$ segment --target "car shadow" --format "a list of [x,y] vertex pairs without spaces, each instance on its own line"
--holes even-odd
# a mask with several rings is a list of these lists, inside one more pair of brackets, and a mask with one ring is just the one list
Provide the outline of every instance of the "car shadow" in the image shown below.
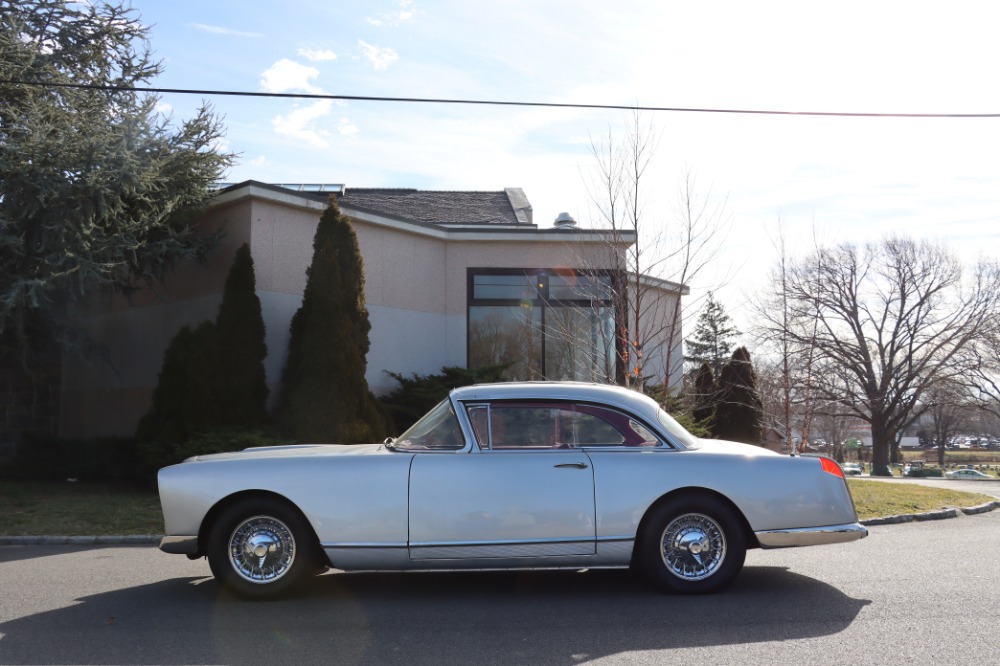
[[536,664],[569,665],[628,651],[656,650],[802,639],[836,634],[847,628],[870,601],[850,598],[830,585],[780,567],[747,567],[728,591],[708,596],[672,596],[652,592],[646,583],[624,571],[377,574],[327,574],[310,581],[309,587],[292,598],[267,602],[245,602],[228,595],[210,578],[179,578],[82,598],[77,604],[0,624],[0,663],[45,664],[86,663],[122,664],[293,663],[356,664]]

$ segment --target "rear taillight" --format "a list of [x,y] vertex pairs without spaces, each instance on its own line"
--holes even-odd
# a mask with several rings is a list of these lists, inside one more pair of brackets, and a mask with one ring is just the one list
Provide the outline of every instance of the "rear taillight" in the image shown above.
[[821,459],[822,470],[835,476],[842,478],[845,478],[842,470],[838,463],[832,459],[823,457]]

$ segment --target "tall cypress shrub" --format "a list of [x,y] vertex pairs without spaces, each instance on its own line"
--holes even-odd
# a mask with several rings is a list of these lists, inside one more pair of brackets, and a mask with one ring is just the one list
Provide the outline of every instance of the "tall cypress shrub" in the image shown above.
[[216,375],[214,388],[218,401],[219,412],[217,425],[240,427],[260,427],[266,422],[266,402],[268,394],[264,366],[267,350],[265,339],[265,328],[260,301],[256,293],[253,261],[248,244],[243,244],[238,250],[227,278],[215,325],[218,374]]
[[256,295],[253,265],[248,244],[244,244],[237,252],[227,278],[216,322],[206,321],[194,329],[185,325],[175,336],[167,348],[150,408],[137,427],[140,472],[146,474],[163,465],[174,463],[193,453],[208,453],[203,444],[192,441],[212,432],[218,441],[213,444],[215,449],[229,450],[241,447],[237,442],[227,445],[225,440],[250,435],[266,424],[266,400],[268,392],[263,363],[266,356],[265,331],[259,300]]
[[292,318],[288,355],[283,376],[282,391],[275,420],[284,431],[299,441],[351,443],[376,441],[384,436],[385,429],[383,415],[365,380],[370,324],[365,304],[363,265],[355,234],[349,222],[341,213],[335,199],[331,198],[330,203],[320,220],[313,242],[314,251],[301,306]]
[[213,322],[205,321],[195,329],[185,326],[176,334],[167,348],[149,411],[140,420],[136,433],[140,474],[149,474],[164,465],[179,462],[177,453],[188,438],[215,425],[219,408],[213,384],[217,370],[215,348],[216,337]]
[[703,362],[695,375],[692,396],[693,407],[692,416],[696,422],[705,422],[714,417],[718,395],[718,388],[711,367],[707,362]]
[[761,437],[762,403],[758,393],[756,375],[751,362],[748,350],[744,347],[740,347],[734,352],[730,361],[723,367],[719,380],[719,401],[716,408],[715,434],[718,438],[753,444],[759,444]]

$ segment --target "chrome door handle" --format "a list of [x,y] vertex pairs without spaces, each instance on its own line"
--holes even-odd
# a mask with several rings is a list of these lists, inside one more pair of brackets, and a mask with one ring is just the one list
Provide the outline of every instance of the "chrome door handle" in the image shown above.
[[557,464],[553,466],[556,468],[567,468],[584,469],[588,468],[588,464],[580,462],[575,463],[567,463]]

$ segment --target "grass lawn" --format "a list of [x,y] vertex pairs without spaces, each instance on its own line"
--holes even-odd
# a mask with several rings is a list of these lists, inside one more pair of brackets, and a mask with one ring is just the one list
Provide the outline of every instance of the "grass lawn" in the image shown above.
[[151,491],[142,491],[109,485],[70,483],[29,483],[0,481],[0,536],[34,536],[47,535],[72,536],[137,535],[157,535],[163,533],[163,521],[157,494]]
[[951,507],[967,508],[996,500],[992,496],[913,484],[891,483],[858,479],[847,479],[860,520],[888,516],[933,511]]
[[[128,489],[115,486],[71,483],[26,483],[5,481],[0,483],[0,535],[11,536],[57,535],[62,536],[153,535],[163,534],[163,524],[157,495],[153,492]],[[849,484],[860,520],[891,515],[931,511],[951,507],[965,508],[993,501],[992,497],[924,486],[849,479]]]

